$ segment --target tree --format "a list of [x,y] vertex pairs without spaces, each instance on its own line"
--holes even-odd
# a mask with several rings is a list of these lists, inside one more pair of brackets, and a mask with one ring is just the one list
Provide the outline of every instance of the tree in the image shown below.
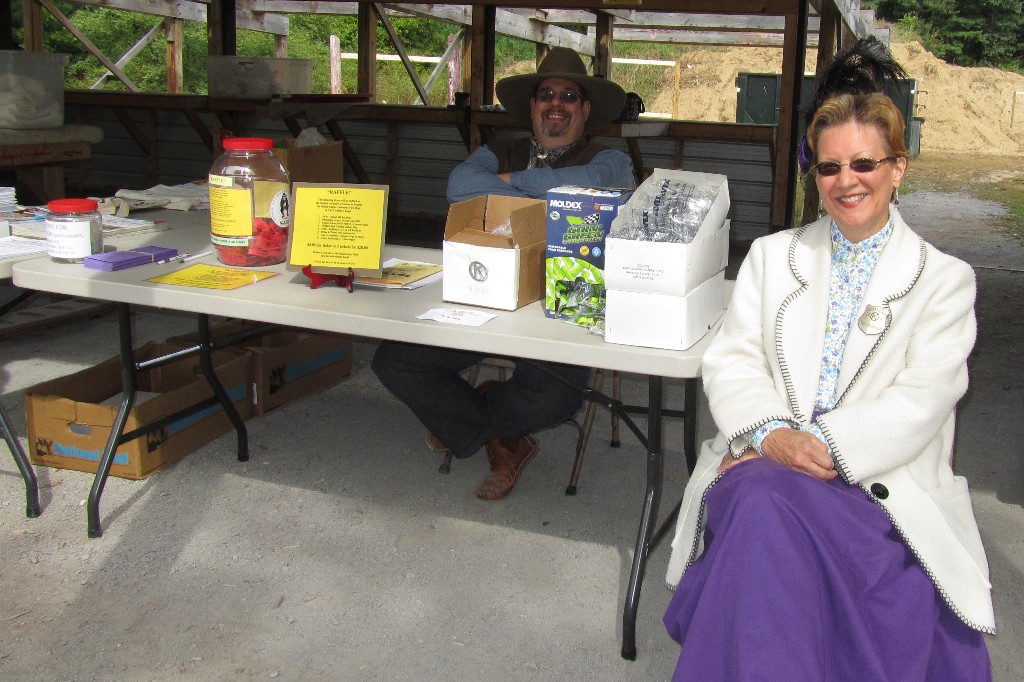
[[952,63],[968,66],[987,65],[1018,69],[1024,64],[1024,0],[875,0],[869,3],[881,18],[901,24],[920,36],[928,49],[941,58]]

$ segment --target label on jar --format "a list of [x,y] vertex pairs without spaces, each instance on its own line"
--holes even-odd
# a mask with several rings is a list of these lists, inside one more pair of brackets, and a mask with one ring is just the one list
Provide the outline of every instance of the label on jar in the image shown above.
[[235,189],[211,186],[209,188],[211,230],[212,234],[239,237],[247,237],[253,234],[253,210],[252,194],[250,190],[241,188]]
[[265,181],[254,181],[253,186],[254,215],[258,218],[269,218],[279,227],[286,228],[290,226],[291,219],[290,200],[288,192],[288,183]]
[[91,221],[87,220],[65,221],[56,221],[46,220],[46,229],[47,251],[50,257],[65,259],[83,259],[91,254]]

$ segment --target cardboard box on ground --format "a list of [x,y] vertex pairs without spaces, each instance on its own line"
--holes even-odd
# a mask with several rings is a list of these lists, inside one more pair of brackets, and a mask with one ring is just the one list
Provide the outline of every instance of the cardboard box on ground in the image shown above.
[[[444,301],[468,304],[513,311],[544,296],[544,264],[546,248],[545,200],[493,195],[487,195],[452,204],[449,208],[442,251],[443,276],[442,291]],[[510,232],[505,235],[503,226]]]
[[[250,361],[250,393],[252,400],[252,415],[258,416],[333,386],[349,375],[352,361],[352,340],[348,335],[318,332],[292,328],[278,328],[272,331],[246,340],[236,345],[227,346],[228,350],[245,353]],[[259,327],[258,323],[241,320],[232,320],[213,326],[211,332],[214,339],[243,333]],[[169,338],[166,343],[180,347],[190,346],[198,343],[198,336],[194,333]]]
[[[607,291],[605,342],[679,350],[689,348],[707,333],[723,313],[724,305],[724,270],[728,262],[729,222],[726,218],[730,205],[727,179],[725,175],[657,169],[635,192],[630,202],[643,197],[645,186],[653,187],[667,180],[676,180],[690,184],[699,189],[718,190],[715,198],[691,242],[687,243],[647,241],[610,236],[606,241],[605,270],[604,274]],[[620,222],[630,215],[629,209],[621,210],[611,229],[618,234]]]
[[344,168],[343,143],[339,141],[332,141],[311,146],[297,147],[294,139],[286,138],[275,141],[274,152],[281,160],[288,170],[292,182],[330,183],[344,183]]
[[[31,460],[36,464],[89,472],[96,471],[119,408],[122,386],[120,357],[114,357],[85,370],[25,389],[26,418]],[[110,472],[114,476],[137,479],[151,475],[165,465],[181,458],[231,429],[230,420],[217,403],[202,411],[170,423],[150,433],[118,446]],[[126,433],[204,400],[214,395],[199,367],[199,357],[191,356],[137,372],[138,395],[125,423]],[[212,354],[215,371],[242,418],[251,416],[252,405],[248,390],[250,359],[246,354],[219,351]],[[136,362],[152,359],[178,349],[164,344],[147,344],[133,352]]]
[[605,316],[605,281],[603,273],[605,261],[605,240],[614,219],[631,194],[630,190],[587,188],[572,186],[563,186],[550,189],[547,194],[547,240],[545,270],[545,315],[588,327],[592,326]]

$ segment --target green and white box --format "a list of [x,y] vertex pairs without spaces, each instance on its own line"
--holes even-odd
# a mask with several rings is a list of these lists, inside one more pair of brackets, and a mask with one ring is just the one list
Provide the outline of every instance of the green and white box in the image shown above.
[[604,279],[603,275],[606,235],[621,206],[628,200],[632,190],[587,188],[575,186],[559,186],[547,192],[547,243],[545,277],[545,314],[549,317],[567,320],[588,327],[603,318],[604,300]]

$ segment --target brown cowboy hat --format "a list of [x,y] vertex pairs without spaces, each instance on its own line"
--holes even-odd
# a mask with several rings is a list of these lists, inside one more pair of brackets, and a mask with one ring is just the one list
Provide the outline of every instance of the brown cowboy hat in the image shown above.
[[591,111],[586,124],[586,130],[596,129],[614,120],[622,111],[625,101],[625,92],[620,86],[603,78],[588,75],[583,61],[573,49],[562,47],[552,47],[539,66],[536,73],[506,77],[496,83],[496,94],[503,107],[516,118],[530,123],[530,100],[534,97],[538,83],[551,78],[566,79],[576,83],[584,90],[591,105]]

